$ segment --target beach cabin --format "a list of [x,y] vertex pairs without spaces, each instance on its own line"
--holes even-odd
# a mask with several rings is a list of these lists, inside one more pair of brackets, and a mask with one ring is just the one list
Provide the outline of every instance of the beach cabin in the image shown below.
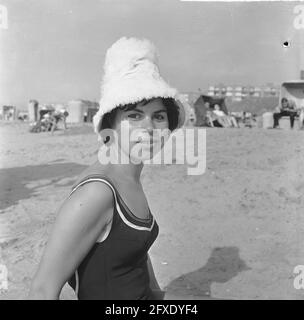
[[33,121],[38,121],[39,117],[39,112],[38,114],[39,108],[39,102],[37,100],[33,99],[30,99],[28,103],[28,109],[29,121],[35,122]]
[[304,108],[304,80],[297,80],[293,81],[290,81],[282,83],[280,93],[280,102],[283,97],[284,97],[295,102],[297,108]]
[[[279,102],[284,97],[288,99],[288,101],[293,101],[298,109],[304,108],[304,80],[295,80],[291,81],[287,81],[282,83],[279,96]],[[267,112],[263,114],[263,128],[272,128],[273,124],[273,112]],[[289,117],[282,117],[279,121],[280,128],[285,129],[290,129],[290,122]],[[299,125],[296,118],[295,125],[295,129]]]
[[[304,109],[304,80],[293,80],[295,81],[290,81],[282,83],[280,93],[280,102],[283,97],[287,97],[288,101],[293,101],[295,104],[297,109]],[[280,126],[280,127],[284,129],[288,129],[290,128],[289,121],[288,117],[284,117],[279,120]],[[297,118],[295,121],[295,127],[297,128],[301,127]]]
[[17,107],[13,106],[4,105],[3,107],[2,105],[1,115],[1,119],[4,120],[8,121],[12,121],[16,119],[16,108]]
[[77,123],[92,122],[93,117],[98,110],[99,106],[98,102],[94,102],[86,100],[78,99],[80,100],[73,100],[68,102],[68,105],[67,110],[69,114],[70,115],[66,118],[67,123]]

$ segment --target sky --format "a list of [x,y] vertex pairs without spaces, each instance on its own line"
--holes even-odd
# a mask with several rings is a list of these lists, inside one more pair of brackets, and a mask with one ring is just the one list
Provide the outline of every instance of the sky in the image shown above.
[[[41,103],[67,102],[72,99],[85,99],[98,101],[100,97],[100,85],[106,49],[122,36],[149,38],[156,46],[160,56],[160,68],[162,76],[173,86],[182,92],[204,90],[210,85],[221,83],[228,85],[259,85],[270,83],[280,84],[282,81],[299,78],[299,70],[304,60],[301,56],[300,42],[304,43],[304,29],[296,30],[293,23],[296,16],[294,9],[300,2],[186,2],[174,0],[0,0],[0,5],[7,7],[8,29],[0,29],[0,105],[8,104],[26,108],[29,99],[36,99]],[[290,47],[283,48],[283,41],[290,41]]]

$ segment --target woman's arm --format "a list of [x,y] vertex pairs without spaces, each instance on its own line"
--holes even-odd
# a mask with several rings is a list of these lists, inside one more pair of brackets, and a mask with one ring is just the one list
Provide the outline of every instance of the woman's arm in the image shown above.
[[165,293],[160,287],[155,276],[153,266],[149,255],[148,253],[148,258],[147,262],[149,274],[150,280],[150,287],[154,295],[156,300],[163,300]]
[[63,286],[75,271],[82,260],[96,241],[104,227],[111,221],[113,213],[113,196],[110,187],[103,183],[97,182],[91,182],[85,184],[74,191],[68,199],[66,199],[60,209],[37,272],[32,281],[28,299],[58,299]]

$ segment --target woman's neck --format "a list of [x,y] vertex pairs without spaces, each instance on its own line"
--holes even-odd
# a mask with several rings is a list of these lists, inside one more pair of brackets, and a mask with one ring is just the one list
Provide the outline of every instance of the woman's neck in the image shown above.
[[109,168],[111,173],[116,177],[123,180],[131,182],[131,181],[140,182],[140,177],[143,166],[143,164],[136,164],[130,163],[128,164],[109,164]]
[[134,182],[134,181],[138,183],[140,182],[140,177],[143,167],[143,163],[136,164],[131,161],[131,159],[126,163],[121,163],[121,158],[122,160],[121,153],[122,152],[120,149],[113,145],[110,146],[112,154],[112,155],[111,159],[113,160],[106,164],[106,171],[107,171],[113,176],[117,178],[117,180],[122,180],[122,179],[127,182]]

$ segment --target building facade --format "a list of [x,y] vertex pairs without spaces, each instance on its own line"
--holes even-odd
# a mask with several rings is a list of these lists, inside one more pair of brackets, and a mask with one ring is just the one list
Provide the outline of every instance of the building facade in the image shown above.
[[223,85],[210,85],[206,93],[211,96],[230,97],[232,100],[239,101],[243,100],[244,98],[253,97],[257,98],[262,97],[279,97],[280,91],[280,87],[276,85],[271,84],[267,84],[262,86],[235,86],[227,85],[229,86]]

